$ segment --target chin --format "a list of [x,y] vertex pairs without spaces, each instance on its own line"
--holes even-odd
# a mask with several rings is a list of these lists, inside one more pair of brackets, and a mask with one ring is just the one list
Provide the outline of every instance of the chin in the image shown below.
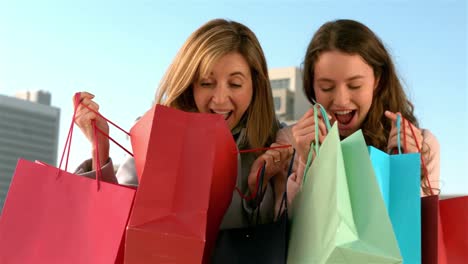
[[340,130],[339,128],[339,133],[341,138],[346,138],[346,137],[351,135],[357,131],[356,129],[352,129]]

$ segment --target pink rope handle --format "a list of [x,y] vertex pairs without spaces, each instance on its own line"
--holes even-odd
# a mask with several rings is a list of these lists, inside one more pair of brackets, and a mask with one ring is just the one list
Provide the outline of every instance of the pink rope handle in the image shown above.
[[95,160],[96,176],[97,190],[101,189],[100,188],[100,179],[102,179],[102,172],[101,165],[99,157],[99,150],[97,134],[97,130],[96,121],[94,120],[92,120],[92,124],[94,133],[94,142],[96,151],[95,152],[96,157]]
[[[240,196],[244,199],[249,201],[255,198],[257,194],[257,189],[258,189],[261,171],[263,166],[258,170],[257,175],[256,184],[256,188],[253,193],[249,196],[244,195],[237,186],[236,189]],[[83,104],[81,102],[81,101],[76,104],[74,118],[75,119],[76,110],[79,103],[80,104],[84,106],[84,107],[93,112],[129,136],[131,134],[113,122],[102,115],[98,112]],[[95,137],[97,141],[96,131],[100,132],[101,134],[105,136],[125,151],[130,155],[134,156],[133,154],[106,133],[100,129],[93,122],[93,127],[95,131]],[[288,148],[293,145],[280,145],[282,146],[269,147],[252,149],[242,150],[238,151],[238,153],[245,153],[263,151],[274,149]],[[99,174],[101,169],[99,165],[101,162],[97,161],[98,163],[95,168],[99,168]],[[80,94],[76,92],[75,97],[78,95],[78,99]],[[96,152],[98,146],[96,141]],[[98,156],[98,153],[95,154]],[[100,175],[96,177],[100,177]]]
[[67,171],[69,156],[71,145],[72,137],[73,133],[74,123],[76,116],[77,109],[80,102],[80,93],[75,93],[74,97],[75,103],[74,111],[73,113],[73,117],[70,125],[69,130],[67,137],[61,157],[59,165],[59,172],[62,166],[63,159],[65,156],[65,152],[67,151],[66,161],[65,164],[65,169],[63,170]]
[[[75,106],[74,108],[72,121],[71,121],[68,133],[62,153],[58,169],[57,178],[60,174],[60,170],[66,153],[65,167],[64,170],[67,171],[70,152],[73,132],[74,127],[76,118],[77,109],[80,104],[92,111],[128,135],[130,134],[124,130],[117,125],[100,114],[82,103],[79,91],[74,96]],[[130,152],[120,144],[118,143],[106,133],[105,133],[96,126],[95,120],[92,120],[92,123],[95,141],[93,143],[96,149],[96,161],[95,159],[96,175],[97,189],[100,190],[100,181],[102,178],[102,173],[101,162],[99,159],[99,152],[97,136],[97,132],[99,132],[111,140],[124,150],[132,156],[134,155]]]
[[[242,193],[242,192],[239,187],[235,187],[237,192],[238,192],[242,199],[249,201],[257,197],[257,191],[259,187],[259,184],[261,172],[266,163],[264,165],[260,167],[257,173],[255,188],[254,192],[250,195],[248,196]],[[279,145],[281,146],[270,147],[260,148],[241,150],[237,152],[240,153],[248,153],[253,152],[264,151],[274,149],[279,149],[292,147],[292,145]]]
[[[92,109],[86,105],[82,104],[82,106],[93,112],[111,124],[115,127],[129,136],[130,136],[130,133],[125,130],[113,122],[102,115],[98,112]],[[133,157],[134,156],[133,153],[132,153],[120,144],[109,135],[100,129],[96,126],[95,125],[95,129],[110,140],[117,145],[126,152]]]
[[86,105],[82,104],[84,107],[98,115],[98,116],[102,118],[113,125],[113,126],[117,128],[129,136],[130,136],[130,133],[125,130],[113,122],[102,115],[98,112],[92,109]]
[[251,149],[241,150],[237,152],[240,153],[246,153],[255,152],[264,151],[274,149],[288,148],[293,146],[291,145],[281,145],[279,146],[271,147],[259,148]]
[[242,199],[246,200],[247,201],[251,201],[251,200],[256,198],[257,194],[257,191],[259,187],[259,183],[262,169],[263,169],[263,166],[261,166],[258,171],[257,174],[255,189],[251,195],[249,196],[243,194],[239,187],[236,186],[235,188],[238,193]]

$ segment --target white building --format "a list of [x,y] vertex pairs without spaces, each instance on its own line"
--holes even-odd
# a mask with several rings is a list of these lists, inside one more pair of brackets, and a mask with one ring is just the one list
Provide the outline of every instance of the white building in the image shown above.
[[288,124],[297,120],[310,108],[310,104],[306,98],[302,86],[302,74],[300,69],[296,67],[288,67],[284,68],[277,68],[269,69],[269,76],[274,99],[276,115],[280,121]]
[[0,213],[3,206],[4,202],[18,159],[22,158],[33,161],[38,160],[55,165],[57,160],[57,156],[59,125],[60,109],[50,106],[51,96],[48,92],[40,91],[35,92],[26,92],[18,93],[16,97],[12,97],[0,95]]

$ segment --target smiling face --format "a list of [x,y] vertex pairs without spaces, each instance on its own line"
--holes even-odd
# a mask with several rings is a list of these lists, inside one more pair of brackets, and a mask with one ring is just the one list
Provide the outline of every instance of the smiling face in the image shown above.
[[338,51],[328,51],[321,54],[316,62],[314,69],[314,90],[317,102],[323,105],[332,117],[331,122],[337,121],[340,135],[345,137],[350,135],[359,129],[367,115],[372,104],[373,94],[378,82],[375,78],[373,69],[358,55],[352,55]]
[[219,114],[223,116],[231,130],[237,125],[251,103],[253,94],[253,84],[249,65],[245,59],[241,54],[236,52],[229,53],[221,57],[218,61],[214,63],[212,68],[208,76],[203,76],[194,82],[193,87],[193,92],[196,106],[199,112],[204,113],[210,113]]

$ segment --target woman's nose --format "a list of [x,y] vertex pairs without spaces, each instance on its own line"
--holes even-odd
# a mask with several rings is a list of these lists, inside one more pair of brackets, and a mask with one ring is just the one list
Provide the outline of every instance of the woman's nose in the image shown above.
[[350,97],[350,95],[348,89],[345,87],[339,87],[339,89],[336,89],[334,95],[334,104],[338,105],[345,106],[349,103]]
[[214,89],[213,95],[212,97],[212,101],[217,104],[222,104],[228,100],[229,96],[229,88],[225,86],[227,85],[222,84],[218,84]]

